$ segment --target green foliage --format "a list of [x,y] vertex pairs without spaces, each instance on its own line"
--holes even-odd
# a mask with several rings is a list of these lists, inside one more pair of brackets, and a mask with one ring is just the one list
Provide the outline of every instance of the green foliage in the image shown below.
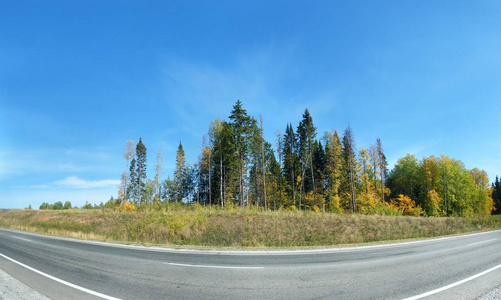
[[82,209],[92,209],[93,208],[92,204],[91,204],[87,202],[82,206]]

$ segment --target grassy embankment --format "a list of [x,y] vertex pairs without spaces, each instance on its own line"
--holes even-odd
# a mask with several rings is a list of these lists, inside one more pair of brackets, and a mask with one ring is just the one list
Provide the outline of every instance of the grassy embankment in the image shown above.
[[440,236],[501,228],[501,216],[470,218],[436,218],[343,214],[335,214],[284,212],[261,212],[243,209],[225,210],[210,209],[198,206],[173,206],[158,210],[148,210],[131,212],[107,210],[71,210],[49,211],[25,210],[0,210],[0,227],[55,235],[97,240],[144,244],[181,245],[216,247],[289,248],[319,246],[331,246]]

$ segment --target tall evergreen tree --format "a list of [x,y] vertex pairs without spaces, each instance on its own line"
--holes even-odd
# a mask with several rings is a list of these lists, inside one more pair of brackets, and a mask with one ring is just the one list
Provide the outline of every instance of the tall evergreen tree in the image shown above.
[[184,184],[186,169],[185,157],[185,153],[181,141],[178,146],[178,149],[176,155],[176,165],[174,173],[174,184],[176,193],[176,197],[175,201],[177,202],[181,202],[185,196],[184,191]]
[[130,174],[129,177],[130,183],[127,187],[127,201],[132,200],[132,202],[136,202],[138,201],[137,194],[138,196],[137,189],[137,181],[136,164],[136,160],[134,156],[133,155],[129,170]]
[[492,197],[494,201],[495,209],[494,213],[497,214],[501,214],[501,184],[500,180],[498,176],[497,175],[494,184],[493,182],[492,188],[493,192],[492,193]]
[[354,149],[355,145],[354,144],[354,140],[350,125],[348,126],[344,132],[343,141],[343,151],[345,159],[347,166],[346,170],[347,172],[348,179],[351,195],[351,205],[353,212],[357,212],[356,197],[356,159]]
[[[294,205],[296,205],[296,187],[297,183],[296,180],[299,175],[299,160],[297,150],[297,139],[291,124],[289,123],[287,126],[283,141],[283,147],[282,151],[283,159],[283,172],[285,181],[288,183],[288,187],[289,197],[291,197]],[[300,208],[301,203],[301,199],[299,197],[299,203],[297,207]]]
[[240,206],[244,206],[245,176],[245,163],[248,157],[250,138],[253,126],[253,122],[255,126],[255,121],[248,116],[246,110],[242,108],[242,104],[239,99],[234,106],[229,118],[232,122],[231,124],[233,129],[236,152],[238,160],[238,172],[239,176],[238,187],[239,188],[237,198]]
[[146,200],[144,192],[145,192],[145,186],[147,175],[146,173],[147,169],[147,150],[140,137],[138,144],[136,146],[136,186],[136,201],[142,204]]
[[313,124],[313,120],[307,108],[303,114],[303,118],[299,125],[297,129],[298,143],[298,152],[301,169],[301,175],[302,179],[301,184],[301,192],[302,196],[309,191],[313,191],[314,205],[316,205],[315,181],[313,166],[313,151],[316,134],[316,129]]
[[211,190],[212,194],[211,198],[213,203],[224,207],[227,201],[233,201],[235,192],[234,186],[238,186],[239,177],[238,174],[238,161],[236,153],[233,127],[228,123],[218,119],[211,123],[209,131],[209,135],[212,147],[213,158],[212,169]]

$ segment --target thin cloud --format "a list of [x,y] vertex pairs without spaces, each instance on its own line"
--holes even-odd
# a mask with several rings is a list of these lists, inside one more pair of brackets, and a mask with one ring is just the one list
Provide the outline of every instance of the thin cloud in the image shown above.
[[112,179],[104,180],[97,180],[89,181],[81,179],[77,177],[72,176],[58,181],[54,182],[54,185],[67,188],[102,188],[115,187],[120,184],[120,180],[110,180]]
[[11,186],[11,188],[18,189],[45,189],[58,188],[81,189],[93,189],[112,188],[116,188],[120,184],[120,180],[109,179],[103,180],[90,180],[90,181],[79,178],[75,176],[71,176],[51,183],[46,184],[42,184],[25,186]]

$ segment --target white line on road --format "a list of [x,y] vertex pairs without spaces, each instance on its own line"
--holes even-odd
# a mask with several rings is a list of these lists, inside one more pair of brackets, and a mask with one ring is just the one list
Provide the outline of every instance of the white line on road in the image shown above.
[[486,243],[491,241],[498,240],[495,238],[493,239],[491,239],[487,240],[474,243],[471,243],[465,246],[467,246],[476,245]]
[[175,266],[191,267],[202,268],[209,268],[228,269],[264,269],[264,267],[256,267],[236,266],[224,266],[204,265],[197,265],[187,264],[171,263],[167,263],[167,264]]
[[25,241],[31,242],[31,240],[27,239],[14,236],[11,236],[14,238]]
[[0,253],[0,256],[25,268],[41,275],[48,278],[65,285],[73,288],[87,293],[104,299],[113,300],[119,300],[121,299],[113,297],[91,290],[85,288],[71,283],[50,275],[31,267],[26,265]]
[[418,295],[404,299],[405,300],[415,300],[430,296],[441,292],[457,286],[480,277],[500,268],[501,268],[501,264],[492,268],[472,276],[443,287],[434,290]]

